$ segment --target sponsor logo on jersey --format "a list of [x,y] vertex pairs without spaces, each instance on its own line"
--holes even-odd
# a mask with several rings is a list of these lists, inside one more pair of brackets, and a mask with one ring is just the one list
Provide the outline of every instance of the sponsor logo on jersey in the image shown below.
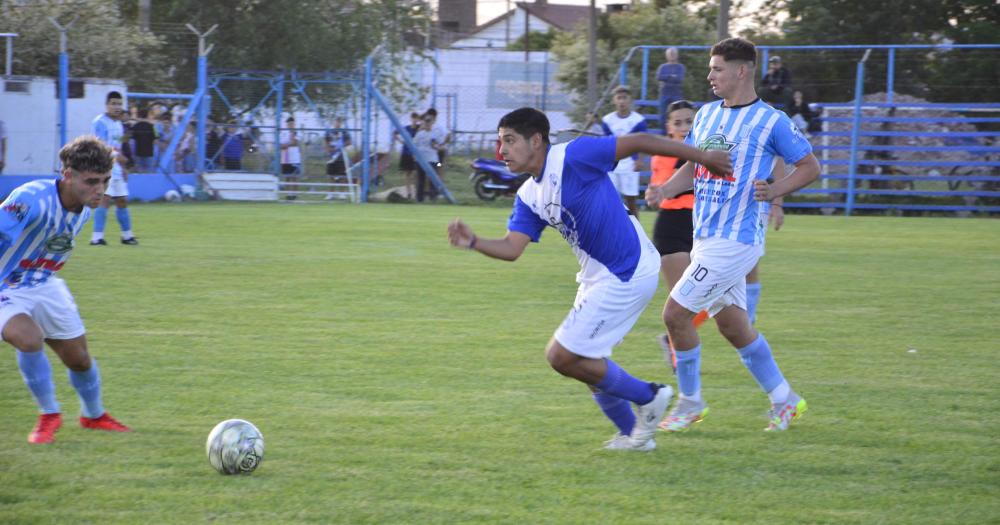
[[25,217],[29,209],[28,205],[24,203],[17,202],[13,202],[2,207],[3,211],[9,213],[15,217],[16,221],[21,222]]
[[65,233],[54,236],[46,241],[46,248],[50,253],[62,254],[70,251],[73,247],[73,237]]

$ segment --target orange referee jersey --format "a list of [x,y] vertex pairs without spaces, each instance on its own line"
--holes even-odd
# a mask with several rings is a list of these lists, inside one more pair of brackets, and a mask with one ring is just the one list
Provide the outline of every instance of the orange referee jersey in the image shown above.
[[[661,185],[667,182],[672,176],[677,167],[684,164],[674,157],[658,156],[655,155],[651,157],[651,169],[652,173],[650,183],[652,185]],[[664,210],[681,209],[693,209],[694,201],[694,195],[692,191],[688,191],[679,195],[672,199],[665,199],[660,202],[659,208]]]

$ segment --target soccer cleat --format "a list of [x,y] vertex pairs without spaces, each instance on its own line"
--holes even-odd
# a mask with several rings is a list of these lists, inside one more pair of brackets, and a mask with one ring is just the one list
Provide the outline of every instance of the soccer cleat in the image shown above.
[[99,239],[95,240],[91,240],[89,244],[93,246],[97,246],[98,245],[103,246],[107,245],[107,242],[103,239]]
[[90,429],[102,430],[116,432],[131,432],[130,428],[122,424],[112,417],[109,413],[105,412],[103,415],[97,418],[89,418],[81,416],[79,420],[82,427]]
[[137,245],[139,244],[136,238],[135,237],[131,237],[127,239],[121,239],[121,243],[127,245]]
[[36,425],[28,437],[28,443],[41,444],[50,443],[54,441],[55,433],[60,427],[62,423],[61,413],[53,413],[49,414],[41,414]]
[[607,450],[616,450],[649,451],[656,449],[656,444],[654,439],[650,439],[641,444],[637,444],[629,435],[618,433],[611,439],[604,443],[603,448]]
[[678,401],[671,413],[658,424],[658,429],[669,432],[681,432],[689,429],[693,424],[701,421],[708,414],[708,407],[704,401],[698,402],[693,401],[679,395]]
[[764,430],[769,432],[787,430],[791,422],[799,419],[808,408],[806,400],[793,392],[785,403],[777,404],[772,404],[772,408],[769,412],[769,421],[768,425]]
[[664,415],[673,395],[673,390],[670,386],[660,385],[653,399],[649,402],[643,405],[638,406],[636,417],[636,421],[629,438],[633,441],[633,448],[639,449],[640,447],[645,446],[647,442],[652,441],[657,428],[657,424]]

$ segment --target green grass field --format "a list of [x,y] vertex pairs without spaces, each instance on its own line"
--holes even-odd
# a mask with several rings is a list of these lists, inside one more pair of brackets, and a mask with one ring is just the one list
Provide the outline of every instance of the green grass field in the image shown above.
[[[576,260],[554,230],[513,265],[447,246],[444,226],[459,214],[485,237],[504,233],[507,208],[398,205],[208,204],[134,205],[134,221],[142,246],[87,247],[88,227],[63,273],[87,322],[91,352],[101,363],[106,407],[136,432],[117,436],[82,429],[73,421],[79,405],[61,364],[52,357],[66,423],[52,446],[30,446],[25,439],[37,415],[8,346],[0,383],[0,523],[531,523],[602,524],[997,523],[1000,515],[1000,400],[997,313],[1000,309],[1000,223],[995,220],[790,216],[783,231],[771,234],[762,269],[764,287],[758,326],[768,337],[785,375],[810,402],[810,412],[785,434],[764,434],[767,399],[710,323],[703,326],[703,389],[713,413],[690,433],[660,436],[652,454],[601,451],[600,444],[614,433],[583,386],[548,369],[542,349],[574,299]],[[205,438],[217,421],[239,417],[255,422],[266,438],[265,460],[253,475],[240,477],[219,476],[205,459]],[[653,338],[659,331],[663,290],[615,354],[616,360],[640,378],[673,382]]]

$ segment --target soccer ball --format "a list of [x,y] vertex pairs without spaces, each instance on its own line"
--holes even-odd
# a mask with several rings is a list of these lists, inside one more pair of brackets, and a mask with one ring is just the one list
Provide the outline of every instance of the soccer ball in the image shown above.
[[248,474],[254,471],[259,465],[263,458],[264,448],[264,442],[262,434],[252,423],[239,419],[231,419],[219,423],[213,428],[208,437],[206,447],[208,458],[212,466],[222,474]]
[[181,195],[178,191],[174,190],[167,190],[164,195],[164,199],[168,202],[178,202],[182,199]]

